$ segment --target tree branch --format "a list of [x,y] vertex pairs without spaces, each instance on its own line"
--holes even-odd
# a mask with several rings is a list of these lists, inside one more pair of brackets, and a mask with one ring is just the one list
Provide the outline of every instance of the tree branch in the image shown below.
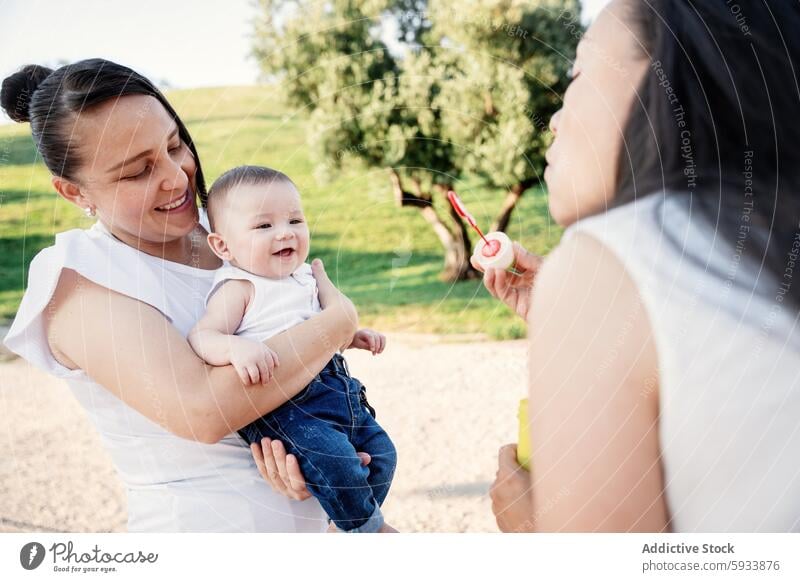
[[[397,206],[401,207],[408,206],[422,208],[432,206],[432,198],[428,195],[426,196],[421,193],[415,194],[404,189],[400,175],[393,169],[390,172],[390,178]],[[420,191],[419,183],[417,181],[417,191]]]
[[450,214],[456,224],[455,229],[443,221],[433,206],[431,194],[422,192],[419,181],[412,179],[411,181],[417,193],[413,193],[404,189],[402,179],[395,169],[390,169],[390,175],[396,203],[401,207],[408,206],[418,208],[437,236],[445,250],[445,263],[442,278],[446,281],[454,281],[477,277],[478,274],[471,265],[469,261],[470,253],[470,242],[464,224],[451,208]]
[[531,177],[513,186],[507,194],[500,211],[491,227],[491,231],[500,231],[505,232],[508,226],[512,214],[525,191],[535,185],[536,180]]

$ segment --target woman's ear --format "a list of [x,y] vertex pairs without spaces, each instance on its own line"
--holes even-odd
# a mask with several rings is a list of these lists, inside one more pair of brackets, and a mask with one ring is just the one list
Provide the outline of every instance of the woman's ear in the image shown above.
[[210,232],[207,236],[208,245],[219,258],[229,262],[232,256],[223,237],[219,234],[215,232]]
[[54,188],[60,196],[84,210],[87,206],[93,206],[93,204],[83,195],[79,186],[73,182],[61,177],[53,176],[51,181]]

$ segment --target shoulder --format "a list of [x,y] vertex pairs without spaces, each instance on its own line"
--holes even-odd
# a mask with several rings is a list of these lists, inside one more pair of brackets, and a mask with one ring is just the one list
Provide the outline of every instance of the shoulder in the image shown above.
[[642,378],[652,376],[657,366],[651,326],[636,285],[617,256],[599,240],[588,234],[577,232],[560,244],[548,257],[536,279],[529,319],[532,351],[544,361],[561,364],[549,365],[547,374],[561,374],[566,370],[582,370],[592,375],[597,372],[599,362],[604,362],[620,374]]
[[100,294],[120,297],[126,300],[144,302],[163,313],[167,313],[163,281],[156,261],[145,260],[143,253],[116,239],[98,222],[89,229],[74,229],[57,234],[54,245],[43,250],[31,262],[27,293],[35,286],[49,287],[51,307],[73,296],[81,297],[85,301]]
[[[576,313],[579,307],[588,316],[597,310],[585,308],[596,303],[600,298],[627,305],[636,296],[636,289],[624,267],[611,250],[590,234],[583,232],[575,232],[572,236],[566,238],[547,256],[536,278],[533,300],[534,307],[538,306],[559,312]],[[541,323],[534,309],[531,315],[533,324]],[[608,311],[600,308],[599,312]]]
[[679,251],[691,230],[696,237],[697,231],[704,232],[705,225],[697,211],[692,212],[692,199],[689,193],[663,191],[657,191],[594,215],[583,218],[566,229],[562,240],[566,241],[579,233],[585,233],[600,241],[620,259],[635,279],[640,269],[653,265],[653,254],[662,254],[670,250]]
[[254,290],[254,285],[252,281],[248,279],[238,279],[231,278],[221,280],[218,287],[214,291],[214,295],[222,295],[228,298],[242,296],[242,297],[251,298]]
[[168,320],[167,293],[155,261],[145,261],[139,252],[106,234],[97,223],[89,230],[73,229],[56,235],[54,244],[38,252],[29,265],[27,285],[12,325],[4,341],[9,349],[45,370],[56,375],[66,376],[76,372],[65,358],[53,358],[59,352],[60,342],[64,342],[93,326],[102,324],[102,320],[119,320],[122,315],[130,312],[142,314],[142,309],[151,309]]
[[[57,319],[60,314],[73,313],[73,307],[80,308],[80,312],[86,315],[92,313],[97,317],[107,314],[115,313],[119,310],[128,309],[135,305],[151,308],[155,311],[163,314],[163,311],[156,306],[153,301],[147,301],[110,286],[105,285],[103,281],[94,280],[76,269],[65,265],[57,275],[57,281],[47,305],[48,319],[53,320]],[[109,308],[113,308],[113,312],[109,312]]]
[[108,287],[101,285],[71,268],[62,268],[58,274],[55,287],[43,310],[46,316],[42,318],[44,336],[41,341],[46,342],[53,359],[60,365],[73,370],[77,369],[78,365],[66,355],[67,345],[62,343],[65,339],[68,343],[80,336],[79,332],[101,327],[103,319],[119,322],[119,315],[127,313],[136,313],[142,317],[142,310],[152,310],[153,315],[162,316],[161,312],[151,305]]
[[145,255],[132,247],[116,239],[99,222],[88,229],[74,229],[56,234],[54,244],[40,251],[30,263],[26,294],[33,289],[35,293],[40,288],[46,288],[49,297],[57,287],[69,292],[80,291],[95,292],[102,289],[145,301],[165,313],[164,299],[158,291],[164,286],[157,261],[145,260]]
[[105,231],[99,222],[91,228],[69,230],[56,235],[54,244],[40,251],[31,262],[26,290],[15,321],[22,333],[36,329],[41,330],[32,336],[39,343],[46,343],[60,364],[73,367],[59,345],[59,340],[72,337],[88,321],[93,324],[103,318],[111,318],[131,309],[151,309],[165,317],[167,312],[163,283],[149,262],[143,261],[138,251],[114,239]]
[[211,287],[206,296],[205,302],[207,306],[212,305],[212,299],[214,304],[218,304],[223,301],[228,302],[233,300],[240,301],[244,301],[245,306],[251,302],[253,298],[255,289],[255,282],[252,275],[241,269],[227,264],[216,271]]

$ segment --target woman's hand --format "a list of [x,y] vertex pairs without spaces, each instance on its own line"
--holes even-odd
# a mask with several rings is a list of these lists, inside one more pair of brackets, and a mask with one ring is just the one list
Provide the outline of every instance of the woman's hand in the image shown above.
[[530,473],[523,469],[517,462],[517,444],[509,444],[502,447],[499,452],[499,466],[495,481],[490,488],[490,496],[492,500],[492,510],[495,516],[499,529],[504,532],[528,532],[533,531],[533,505]]
[[326,273],[322,260],[318,259],[314,259],[311,264],[312,272],[317,284],[318,292],[318,298],[322,309],[338,308],[343,310],[349,323],[351,323],[352,329],[352,334],[349,340],[345,346],[349,345],[358,329],[358,313],[352,301],[335,286]]
[[[260,474],[270,485],[276,491],[295,500],[307,500],[311,495],[308,490],[297,460],[294,455],[287,455],[282,442],[265,438],[260,443],[251,443],[251,450]],[[372,459],[368,453],[356,453],[361,457],[362,465],[368,465]]]
[[[516,274],[501,269],[489,269],[484,272],[484,284],[491,294],[505,303],[523,319],[527,321],[534,279],[543,261],[542,258],[529,252],[518,243],[514,242],[513,244]],[[483,270],[473,255],[471,263],[479,272]]]

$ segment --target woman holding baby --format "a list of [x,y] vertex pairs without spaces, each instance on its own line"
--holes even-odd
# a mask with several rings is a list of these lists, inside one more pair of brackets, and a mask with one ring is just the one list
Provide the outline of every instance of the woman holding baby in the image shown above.
[[[34,139],[59,195],[98,219],[91,229],[63,232],[31,262],[26,293],[5,344],[40,368],[65,379],[99,433],[127,490],[129,531],[325,531],[329,525],[317,500],[295,501],[271,489],[259,475],[252,454],[235,431],[286,403],[312,382],[341,347],[350,344],[357,330],[358,315],[351,302],[332,285],[319,261],[312,264],[321,310],[266,343],[281,359],[268,384],[257,390],[245,389],[236,367],[209,365],[192,350],[185,337],[205,312],[204,301],[222,261],[207,244],[208,223],[204,212],[198,214],[197,199],[205,207],[207,192],[196,149],[186,128],[169,103],[150,81],[128,68],[96,58],[53,70],[30,66],[3,82],[2,105],[13,120],[30,122]],[[275,452],[282,467],[295,468],[278,447]]]
[[[796,331],[800,292],[790,269],[800,250],[800,148],[800,90],[793,63],[800,62],[800,14],[791,3],[741,2],[750,27],[744,32],[725,4],[662,0],[613,0],[581,40],[562,110],[550,121],[554,139],[545,173],[553,218],[567,228],[562,242],[544,262],[515,244],[517,275],[489,269],[483,278],[488,289],[529,323],[531,473],[517,466],[514,445],[503,447],[491,495],[499,526],[506,531],[791,531],[800,528],[800,484],[794,459],[800,444],[800,334]],[[59,194],[99,220],[91,230],[63,233],[31,263],[29,286],[6,343],[14,351],[68,383],[98,429],[128,490],[130,531],[323,531],[326,515],[309,492],[296,459],[276,440],[252,445],[253,456],[233,434],[297,396],[357,334],[357,316],[352,303],[334,288],[318,261],[313,266],[321,311],[264,343],[280,362],[263,388],[246,391],[234,366],[211,366],[194,353],[185,337],[202,316],[220,258],[206,243],[209,226],[194,201],[206,205],[206,186],[191,136],[165,98],[143,76],[107,61],[89,60],[56,70],[28,68],[3,83],[2,106],[16,121],[30,121],[34,138]]]

